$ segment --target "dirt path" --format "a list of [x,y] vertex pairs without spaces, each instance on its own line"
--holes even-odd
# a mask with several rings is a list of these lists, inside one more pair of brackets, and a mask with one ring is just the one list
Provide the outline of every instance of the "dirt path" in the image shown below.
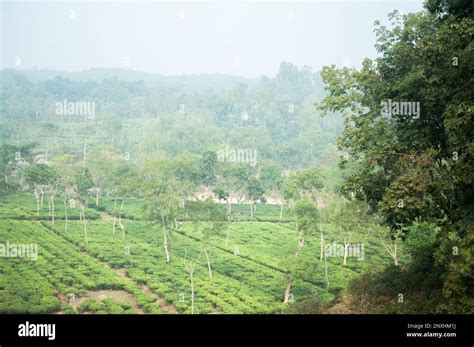
[[139,314],[144,314],[144,312],[138,305],[135,298],[132,294],[125,291],[119,290],[101,290],[99,291],[90,291],[87,293],[87,297],[92,298],[98,300],[111,299],[115,301],[124,302],[129,303],[134,311]]
[[350,305],[352,300],[352,298],[350,295],[346,295],[342,297],[340,302],[331,307],[327,309],[324,313],[331,314],[352,314],[357,313],[350,309]]
[[112,221],[114,218],[114,216],[113,216],[107,212],[105,211],[100,211],[99,214],[100,215],[100,219],[108,221]]
[[[144,314],[144,312],[138,305],[134,296],[130,293],[126,291],[116,290],[103,290],[99,291],[88,291],[85,296],[77,298],[71,303],[64,294],[58,293],[57,295],[61,302],[70,306],[75,309],[88,298],[92,298],[101,300],[109,298],[118,301],[124,301],[130,303],[133,309],[139,314]],[[177,309],[173,305],[167,304],[165,300],[154,293],[145,285],[141,285],[141,289],[143,294],[156,299],[156,304],[158,304],[162,310],[171,313],[178,313]],[[117,276],[126,281],[133,284],[137,284],[129,277],[128,277],[125,270],[121,268],[112,268],[105,262],[99,261],[92,257],[96,261],[104,267],[114,272]],[[80,252],[84,256],[91,257],[86,252]],[[63,312],[58,312],[56,313],[60,314]]]
[[[141,287],[143,294],[144,294],[150,297],[156,298],[156,302],[160,307],[163,310],[170,313],[177,313],[178,311],[173,305],[167,304],[165,300],[157,295],[157,294],[151,291],[146,285],[142,285]],[[100,262],[100,264],[110,269],[116,273],[119,277],[127,281],[129,281],[133,282],[133,280],[129,277],[127,275],[124,269],[118,268],[111,268],[108,264],[104,262]]]
[[[133,310],[138,314],[144,314],[144,312],[138,305],[135,298],[132,294],[122,290],[101,290],[97,291],[87,291],[86,295],[71,301],[62,293],[58,295],[61,302],[66,304],[77,310],[77,307],[82,304],[85,300],[89,298],[101,301],[107,299],[111,299],[114,301],[122,302],[126,302],[130,304]],[[62,314],[59,311],[58,314]]]
[[[68,305],[75,309],[88,298],[92,298],[101,300],[109,298],[115,300],[128,302],[137,314],[144,314],[144,311],[139,307],[133,294],[126,291],[118,290],[102,290],[100,291],[88,291],[86,295],[75,299],[72,302],[67,296],[60,292],[56,294],[61,303]],[[143,285],[141,288],[143,294],[156,299],[156,304],[164,311],[171,313],[178,313],[177,309],[173,305],[166,303],[166,301],[158,295],[152,292],[147,286]],[[85,257],[89,257],[109,270],[113,271],[120,278],[134,285],[138,285],[129,277],[128,277],[125,270],[120,268],[112,268],[106,262],[100,261],[86,252],[82,251],[79,253]],[[100,212],[101,219],[112,219],[115,218],[106,212]],[[58,314],[64,314],[63,309],[55,313]]]

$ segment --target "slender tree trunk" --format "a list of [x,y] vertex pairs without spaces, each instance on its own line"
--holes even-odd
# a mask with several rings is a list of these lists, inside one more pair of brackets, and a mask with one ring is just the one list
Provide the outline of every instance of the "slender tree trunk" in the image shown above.
[[184,264],[186,270],[190,276],[191,290],[191,311],[193,315],[194,313],[194,303],[195,299],[194,286],[194,273],[195,267],[199,260],[201,256],[202,252],[201,253],[198,257],[195,262],[191,262],[187,260],[185,255]]
[[[287,273],[286,275],[287,279],[287,287],[285,291],[284,303],[286,304],[289,302],[289,298],[291,293],[291,288],[293,280],[291,273]],[[295,256],[295,262],[298,259],[304,246],[305,240],[304,236],[301,236],[299,240],[298,239],[298,244],[296,252],[294,258]]]
[[301,237],[299,241],[298,240],[298,244],[297,253],[295,254],[295,258],[298,258],[304,246],[305,241],[304,237]]
[[397,266],[399,266],[397,250],[397,242],[396,238],[393,242],[393,249],[386,245],[382,238],[380,234],[379,233],[379,238],[382,244],[385,249],[390,255],[394,261],[394,265]]
[[120,213],[118,221],[120,227],[122,231],[122,239],[126,238],[125,237],[125,229],[121,221],[123,208],[124,202],[124,200],[122,200],[121,206]]
[[348,249],[350,245],[352,236],[352,232],[349,232],[348,239],[346,241],[345,237],[343,241],[344,245],[344,252],[343,265],[346,265],[347,263]]
[[114,203],[114,213],[113,226],[112,230],[114,236],[115,234],[117,218],[117,199],[115,196]]
[[344,250],[343,265],[346,265],[347,263],[347,258],[348,248],[349,244],[345,243],[344,244]]
[[54,193],[51,198],[51,212],[52,224],[56,223],[55,222],[55,193]]
[[120,211],[120,218],[122,215],[124,203],[124,199],[122,199]]
[[225,243],[225,247],[227,250],[228,246],[228,242],[230,233],[230,231],[229,229],[226,235]]
[[51,214],[51,190],[48,196],[48,215],[50,218]]
[[209,276],[210,279],[212,279],[212,271],[209,257],[208,252],[208,248],[206,247],[204,251],[206,256],[208,268]]
[[324,251],[324,237],[323,233],[322,222],[320,222],[320,261],[324,260],[323,259]]
[[116,226],[117,217],[114,215],[113,224],[113,228],[112,232],[113,230],[113,235],[115,234]]
[[88,245],[88,240],[87,225],[85,217],[85,206],[81,204],[80,209],[80,213],[82,216],[83,226],[84,230],[84,234],[86,246]]
[[69,203],[65,200],[64,199],[65,215],[65,233],[67,232],[68,224],[68,216],[67,203]]
[[287,278],[287,286],[285,291],[284,302],[282,303],[288,304],[291,292],[292,281],[292,277],[290,273],[289,272],[286,276]]
[[37,216],[41,215],[40,214],[40,198],[39,193],[36,187],[34,192],[36,201],[37,209]]
[[395,238],[394,243],[394,250],[393,254],[394,262],[395,266],[398,266],[399,265],[398,261],[397,246],[397,241]]
[[167,227],[163,226],[164,245],[164,248],[166,257],[166,261],[169,262],[170,262],[170,257],[168,248],[167,233],[166,228]]
[[194,299],[195,301],[194,295],[195,297],[194,288],[194,282],[193,278],[194,270],[190,272],[191,291],[191,310],[193,315],[194,313]]
[[121,236],[123,240],[125,237],[125,228],[122,223],[121,221],[121,217],[120,216],[118,222],[122,232],[121,231]]
[[254,204],[250,203],[250,209],[251,215],[250,213],[250,218],[253,219],[253,205]]
[[327,259],[327,255],[325,251],[324,252],[325,271],[326,285],[328,287],[329,287],[328,272]]
[[283,211],[283,203],[280,203],[280,210],[279,219],[281,220],[282,219]]
[[163,215],[161,215],[163,231],[164,245],[164,249],[166,257],[167,262],[170,262],[170,257],[169,253],[167,235],[167,231],[165,223],[165,220]]
[[231,215],[231,207],[229,203],[228,212],[228,216],[227,214],[228,222],[228,226],[226,236],[225,243],[225,247],[227,250],[228,245],[228,241],[230,233]]

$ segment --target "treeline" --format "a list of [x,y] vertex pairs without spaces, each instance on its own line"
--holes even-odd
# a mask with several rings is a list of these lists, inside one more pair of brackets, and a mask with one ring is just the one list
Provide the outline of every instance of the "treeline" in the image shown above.
[[[86,208],[93,197],[97,206],[104,195],[115,199],[112,232],[127,233],[121,220],[123,206],[127,199],[139,198],[144,200],[143,216],[161,232],[167,263],[172,257],[170,242],[171,231],[179,229],[178,217],[183,204],[197,195],[214,196],[226,206],[225,210],[208,200],[196,207],[206,222],[206,239],[223,230],[223,223],[232,223],[232,199],[247,202],[252,214],[261,202],[271,199],[293,212],[297,240],[286,262],[284,303],[289,303],[294,282],[313,266],[304,263],[301,256],[309,235],[319,232],[320,256],[318,264],[327,270],[323,216],[338,229],[344,247],[343,264],[356,226],[382,224],[391,231],[391,240],[380,237],[380,242],[393,260],[391,267],[367,266],[367,272],[351,284],[352,305],[360,312],[439,313],[474,313],[473,141],[474,113],[472,37],[474,33],[473,5],[466,1],[429,0],[423,12],[405,15],[391,13],[392,29],[376,24],[378,59],[365,60],[361,69],[326,67],[319,74],[283,62],[275,79],[263,77],[258,85],[249,87],[242,83],[230,89],[187,92],[178,89],[110,79],[99,82],[75,82],[63,79],[33,83],[16,74],[2,88],[2,144],[0,148],[1,192],[27,191],[34,195],[38,207],[47,199],[53,224],[55,196],[79,206],[86,245],[88,241]],[[95,119],[70,119],[54,114],[53,104],[64,98],[98,102]],[[201,254],[206,259],[211,279],[212,269],[207,240]],[[228,150],[247,150],[244,160],[237,160]],[[343,123],[337,114],[344,116],[344,127],[335,147],[334,141]],[[192,280],[194,262],[187,258],[187,269]],[[72,129],[74,136],[65,136],[62,143],[58,134]],[[408,259],[400,259],[399,247],[408,252]],[[344,154],[340,169],[334,165],[340,154]],[[305,312],[311,311],[312,302],[304,305]],[[29,143],[32,138],[38,141],[37,147]],[[323,93],[320,75],[328,93]],[[314,311],[320,310],[316,301]]]
[[[36,213],[39,218],[43,203],[48,205],[50,223],[54,226],[56,217],[55,199],[62,200],[61,226],[66,234],[70,232],[68,221],[71,207],[78,208],[83,235],[83,244],[87,252],[89,244],[88,206],[111,213],[110,234],[120,234],[122,239],[127,239],[127,224],[122,221],[124,204],[136,204],[137,198],[142,206],[139,219],[149,222],[149,228],[161,236],[164,259],[168,265],[178,256],[171,245],[174,233],[181,232],[182,220],[191,221],[201,237],[200,250],[195,259],[185,257],[186,269],[193,284],[194,267],[200,259],[206,260],[209,280],[213,278],[213,259],[210,251],[213,238],[224,236],[223,247],[227,248],[229,235],[236,220],[233,209],[237,204],[230,199],[234,196],[238,204],[246,201],[251,221],[259,203],[263,203],[272,197],[280,206],[280,214],[275,216],[276,220],[288,226],[288,232],[296,236],[288,246],[289,252],[279,267],[286,269],[281,281],[286,281],[285,290],[281,292],[283,305],[291,305],[294,285],[312,277],[318,268],[325,273],[324,287],[330,291],[329,272],[327,248],[329,244],[327,225],[332,224],[332,235],[337,234],[343,243],[342,266],[346,267],[351,245],[356,236],[364,232],[365,227],[374,225],[373,217],[367,216],[367,207],[364,202],[348,201],[330,192],[323,170],[311,168],[284,173],[275,166],[220,162],[216,153],[212,151],[204,152],[200,157],[184,153],[172,159],[149,158],[138,167],[118,153],[103,148],[90,153],[85,160],[66,154],[54,158],[46,164],[35,162],[32,158],[32,146],[21,148],[20,156],[16,146],[2,145],[2,167],[8,168],[0,185],[5,195],[21,191],[33,195],[36,202]],[[308,255],[305,245],[308,239],[316,240],[319,244],[319,254]],[[290,220],[282,220],[283,211],[291,210]],[[378,230],[381,242],[389,242],[382,230]],[[108,197],[107,202],[109,207],[105,210],[102,200],[104,196]],[[222,205],[209,198],[211,193]],[[393,254],[393,259],[397,264],[399,255]],[[115,203],[110,209],[110,201]]]
[[[216,84],[213,88],[196,85],[164,84],[151,80],[124,81],[115,76],[101,80],[72,80],[59,76],[53,79],[31,82],[20,72],[9,70],[2,71],[0,118],[0,140],[4,143],[22,145],[34,140],[39,143],[38,152],[47,153],[52,156],[65,151],[72,154],[82,152],[85,145],[90,149],[97,145],[110,145],[120,152],[127,152],[133,161],[138,162],[145,156],[158,154],[171,157],[185,151],[198,155],[207,150],[218,151],[225,148],[257,150],[259,160],[270,160],[287,169],[321,166],[336,162],[338,155],[334,145],[336,137],[342,128],[342,117],[337,114],[328,115],[324,118],[318,116],[313,104],[322,98],[325,92],[319,75],[306,66],[300,69],[290,63],[283,62],[275,78],[263,77],[256,83],[246,84],[236,77],[233,84],[225,83]],[[94,114],[57,114],[57,104],[77,103],[94,103]],[[201,81],[213,80],[212,76],[202,75],[194,78]]]
[[[425,312],[474,313],[474,228],[473,217],[474,147],[472,135],[474,131],[474,95],[473,91],[474,53],[472,46],[474,31],[473,5],[469,1],[428,0],[424,11],[403,16],[395,12],[390,15],[392,29],[376,23],[378,59],[366,59],[360,70],[325,67],[321,74],[330,94],[320,105],[322,110],[339,111],[345,113],[345,127],[339,141],[339,147],[347,152],[354,171],[347,178],[342,189],[348,196],[367,201],[373,211],[379,215],[382,223],[390,228],[394,240],[406,240],[416,229],[422,239],[410,245],[412,261],[404,266],[395,266],[384,271],[369,273],[354,283],[355,302],[361,310],[372,312]],[[409,106],[419,107],[416,113]]]

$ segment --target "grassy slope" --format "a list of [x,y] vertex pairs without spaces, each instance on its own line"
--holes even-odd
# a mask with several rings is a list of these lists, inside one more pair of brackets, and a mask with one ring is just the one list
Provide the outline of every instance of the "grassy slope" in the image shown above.
[[[171,263],[166,263],[163,249],[161,229],[146,221],[134,220],[123,220],[126,238],[122,238],[120,227],[112,234],[112,220],[88,220],[89,246],[85,245],[82,224],[76,220],[69,221],[68,231],[64,232],[64,222],[58,213],[58,219],[54,225],[46,219],[39,222],[29,221],[0,220],[0,242],[37,242],[40,246],[40,254],[37,262],[21,259],[1,259],[0,266],[3,275],[0,290],[0,312],[51,312],[59,309],[56,290],[64,293],[103,289],[124,289],[135,295],[140,306],[147,312],[161,313],[160,308],[148,297],[143,295],[140,286],[145,286],[180,312],[190,313],[190,283],[183,263],[184,257],[195,260],[204,248],[202,230],[204,223],[184,221],[178,230],[171,232]],[[239,220],[211,239],[210,256],[214,278],[209,278],[206,260],[203,254],[199,259],[194,276],[196,295],[196,313],[251,313],[280,312],[283,307],[281,303],[285,287],[285,259],[293,255],[296,245],[296,234],[292,223],[267,222],[263,220],[279,220],[279,206],[258,206],[255,218],[251,222],[245,212],[248,206],[233,206],[234,211],[241,214]],[[365,260],[361,261],[351,258],[346,266],[342,266],[342,259],[336,257],[328,258],[329,279],[330,287],[326,288],[323,264],[319,262],[319,231],[315,229],[315,234],[307,238],[301,257],[315,269],[295,281],[292,291],[296,302],[315,295],[320,302],[327,303],[334,299],[334,292],[344,292],[350,280],[363,271],[371,263],[389,263],[390,259],[374,235],[366,235],[367,229],[353,236],[353,243],[365,243]],[[1,207],[3,218],[15,216],[19,209],[27,211],[26,218],[35,214],[35,202],[31,196],[9,197]],[[130,200],[125,202],[124,215],[141,219],[141,201]],[[99,263],[104,262],[113,267],[123,269],[133,282],[125,282],[113,272]],[[331,226],[323,224],[327,242],[338,241],[338,236]],[[98,208],[113,212],[113,201],[104,199]],[[35,290],[44,293],[43,298],[33,296]],[[91,211],[90,216],[98,217],[97,211]],[[229,232],[227,248],[225,239]],[[41,213],[47,218],[47,210]]]

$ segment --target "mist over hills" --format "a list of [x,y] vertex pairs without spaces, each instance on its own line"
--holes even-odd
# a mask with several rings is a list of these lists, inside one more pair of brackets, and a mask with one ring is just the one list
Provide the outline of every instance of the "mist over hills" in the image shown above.
[[8,79],[15,75],[20,75],[25,76],[30,82],[39,82],[53,79],[57,77],[61,77],[74,81],[97,81],[97,82],[115,77],[126,82],[133,82],[142,81],[148,83],[153,83],[160,84],[167,87],[196,88],[226,89],[234,87],[240,83],[244,83],[250,86],[258,85],[259,79],[236,76],[218,73],[212,74],[207,73],[187,75],[164,75],[140,71],[126,69],[106,68],[94,68],[85,70],[72,72],[68,71],[41,69],[22,70],[16,69],[4,69],[0,70],[0,76],[1,80]]
[[[122,69],[94,69],[77,72],[68,72],[52,70],[4,70],[0,72],[3,103],[0,107],[1,139],[25,144],[30,141],[41,142],[36,151],[54,156],[55,148],[63,146],[71,153],[80,156],[86,141],[90,148],[109,145],[119,152],[134,153],[133,159],[139,161],[148,155],[175,156],[183,152],[199,155],[208,150],[218,151],[224,148],[251,149],[257,151],[259,160],[271,162],[286,168],[322,166],[337,161],[335,140],[342,127],[342,116],[334,114],[321,118],[314,105],[326,94],[319,73],[306,66],[300,68],[288,62],[282,62],[275,77],[262,76],[259,80],[219,74],[168,76]],[[84,102],[93,104],[95,115],[65,114],[57,106]]]

